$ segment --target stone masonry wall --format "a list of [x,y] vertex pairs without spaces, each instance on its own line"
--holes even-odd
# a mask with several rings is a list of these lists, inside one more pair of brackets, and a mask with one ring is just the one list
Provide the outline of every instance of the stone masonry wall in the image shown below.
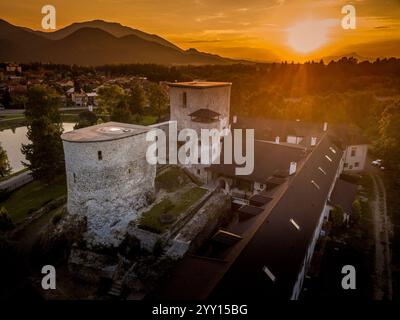
[[[145,140],[145,134],[138,135],[116,140],[101,142],[75,143],[64,141],[64,148],[67,174],[68,196],[68,210],[70,214],[87,215],[88,227],[86,238],[89,244],[109,246],[117,246],[124,236],[128,223],[137,218],[137,211],[148,204],[149,197],[154,191],[154,181],[156,173],[156,167],[147,163],[145,156],[148,144]],[[99,150],[102,155],[102,160],[97,159]]]

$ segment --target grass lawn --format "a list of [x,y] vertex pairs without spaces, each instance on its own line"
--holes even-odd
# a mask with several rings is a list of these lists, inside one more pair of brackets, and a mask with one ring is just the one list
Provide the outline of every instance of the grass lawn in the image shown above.
[[190,180],[184,172],[178,167],[174,166],[166,169],[158,175],[157,176],[155,181],[157,188],[160,188],[165,190],[168,192],[173,192],[181,188],[186,184],[190,182]]
[[19,118],[24,118],[24,114],[5,114],[0,116],[0,120],[7,120]]
[[11,128],[15,128],[26,125],[26,120],[24,116],[22,115],[21,117],[4,119],[2,121],[0,118],[0,130],[10,129]]
[[47,203],[67,193],[66,186],[65,177],[58,177],[52,186],[47,185],[39,181],[33,181],[11,193],[11,195],[4,201],[0,205],[5,207],[14,223],[18,223],[19,222],[28,216],[33,212],[39,209]]
[[29,169],[25,168],[21,170],[8,175],[4,177],[0,178],[0,182],[3,181],[7,180],[24,172],[28,170]]
[[175,221],[176,219],[172,222],[168,224],[161,224],[160,217],[163,213],[167,213],[171,215],[176,218],[186,211],[190,206],[197,202],[200,198],[204,196],[207,190],[197,187],[193,187],[195,188],[190,189],[181,195],[179,198],[172,202],[166,198],[159,203],[153,206],[150,210],[143,214],[140,220],[139,224],[140,228],[151,231],[157,233],[162,233],[168,229]]
[[142,119],[140,120],[138,124],[148,126],[146,125],[151,125],[156,123],[157,121],[157,116],[149,115],[144,115]]

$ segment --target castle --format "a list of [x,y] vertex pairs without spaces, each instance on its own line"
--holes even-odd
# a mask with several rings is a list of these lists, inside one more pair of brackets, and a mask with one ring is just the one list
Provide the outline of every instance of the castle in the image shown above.
[[[88,226],[87,238],[90,243],[116,246],[122,239],[127,226],[130,222],[139,218],[138,213],[140,209],[147,206],[154,192],[154,182],[156,174],[156,165],[147,163],[146,152],[149,144],[146,140],[146,135],[154,126],[166,130],[170,123],[157,125],[148,127],[144,126],[112,122],[101,124],[68,132],[62,135],[65,157],[68,192],[68,212],[73,215],[82,215],[86,217]],[[230,91],[231,83],[201,82],[170,83],[170,91],[171,121],[177,121],[178,129],[191,128],[198,131],[202,128],[216,129],[221,130],[229,127]],[[203,165],[189,165],[189,170],[198,177],[205,179],[207,174]]]

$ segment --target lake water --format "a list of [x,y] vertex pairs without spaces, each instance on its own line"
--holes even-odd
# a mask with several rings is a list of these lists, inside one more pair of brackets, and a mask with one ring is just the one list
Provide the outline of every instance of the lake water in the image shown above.
[[[19,127],[14,129],[7,129],[0,132],[0,143],[2,147],[6,150],[8,156],[9,162],[12,168],[12,172],[17,172],[24,168],[21,162],[25,161],[25,157],[21,152],[21,148],[22,144],[27,144],[28,140],[26,136],[27,130],[27,126],[23,127]],[[64,132],[72,131],[75,123],[63,123]]]

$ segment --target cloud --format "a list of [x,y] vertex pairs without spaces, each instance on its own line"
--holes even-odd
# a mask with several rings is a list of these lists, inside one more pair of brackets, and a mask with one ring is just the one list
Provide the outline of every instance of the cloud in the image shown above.
[[196,21],[201,23],[207,21],[218,19],[226,17],[226,16],[223,12],[212,15],[206,15],[198,17],[195,19]]

